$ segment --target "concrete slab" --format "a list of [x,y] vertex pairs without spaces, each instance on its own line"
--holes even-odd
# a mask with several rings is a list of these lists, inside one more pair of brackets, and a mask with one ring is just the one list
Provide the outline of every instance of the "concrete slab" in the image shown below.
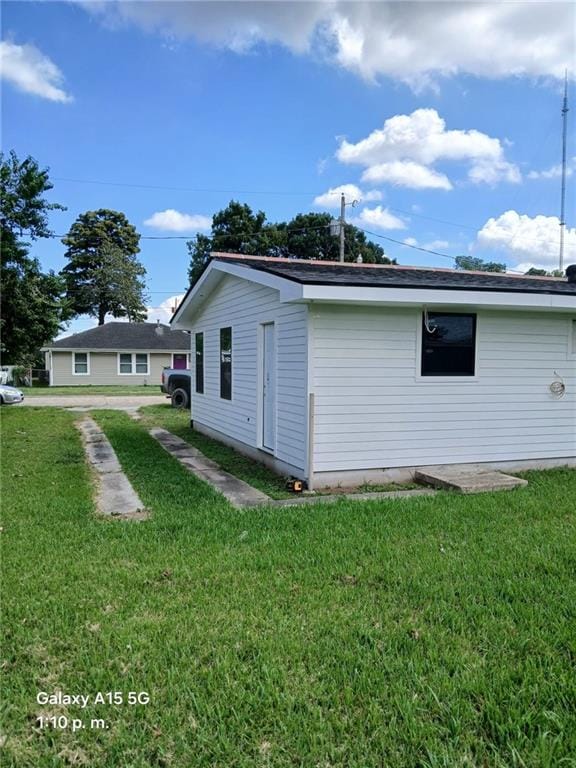
[[415,473],[415,480],[438,488],[452,490],[466,494],[509,490],[525,486],[529,483],[525,480],[495,471],[482,471],[460,470],[456,468],[428,467],[418,469]]
[[224,496],[235,508],[253,507],[271,503],[268,495],[254,488],[247,483],[220,469],[218,465],[203,455],[200,451],[166,430],[159,428],[152,428],[149,433],[159,442],[162,447],[198,478],[210,484]]
[[375,501],[389,499],[403,499],[412,498],[420,496],[431,496],[436,495],[436,491],[432,489],[412,489],[408,490],[385,492],[373,492],[359,493],[337,494],[322,494],[307,496],[296,496],[293,498],[271,501],[273,506],[292,506],[300,504],[304,504],[333,503],[344,500],[361,501]]
[[82,435],[86,456],[95,473],[96,487],[96,502],[98,511],[102,514],[122,519],[139,520],[147,519],[148,513],[124,472],[112,446],[99,426],[88,417],[75,424]]

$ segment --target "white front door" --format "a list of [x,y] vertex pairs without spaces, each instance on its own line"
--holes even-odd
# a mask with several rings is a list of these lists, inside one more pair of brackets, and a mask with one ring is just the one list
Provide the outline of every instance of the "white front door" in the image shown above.
[[271,451],[275,451],[275,435],[276,385],[276,372],[275,327],[274,323],[263,324],[263,375],[262,379],[263,385],[262,401],[263,405],[262,424],[262,446]]

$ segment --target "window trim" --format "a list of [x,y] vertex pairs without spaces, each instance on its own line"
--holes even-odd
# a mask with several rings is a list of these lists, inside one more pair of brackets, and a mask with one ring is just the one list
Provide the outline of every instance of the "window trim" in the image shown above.
[[[77,376],[89,376],[91,369],[90,351],[72,351],[72,375]],[[87,372],[76,372],[75,368],[76,366],[76,354],[81,354],[86,355],[87,365]]]
[[[136,352],[124,351],[117,351],[117,376],[150,376],[150,353],[143,351]],[[129,373],[122,372],[120,369],[120,363],[121,355],[131,355],[131,372]],[[136,370],[136,355],[146,355],[147,363],[147,369],[146,373],[138,372]]]
[[[220,399],[230,402],[233,400],[233,326],[224,326],[219,329],[219,345],[218,347],[219,353],[220,393]],[[221,393],[223,389],[222,384],[223,380],[222,375],[222,332],[229,329],[230,331],[230,395],[228,398]]]
[[424,308],[420,309],[416,314],[417,331],[416,340],[416,366],[415,379],[417,382],[446,383],[459,383],[463,384],[474,383],[478,381],[480,377],[479,356],[479,330],[481,326],[481,319],[480,315],[477,311],[467,310],[454,311],[452,308],[446,309],[442,307],[428,308],[429,313],[475,316],[474,353],[474,375],[459,374],[435,375],[422,375],[423,326],[423,320]]
[[[194,363],[194,390],[196,394],[205,394],[205,371],[206,367],[205,362],[205,357],[206,344],[205,342],[206,336],[204,331],[195,331],[193,337]],[[198,390],[198,378],[197,371],[198,373],[197,352],[197,337],[202,335],[202,388]],[[190,362],[190,368],[192,371],[192,362]]]
[[568,349],[567,356],[569,360],[576,359],[576,317],[571,317],[568,321],[569,324],[568,329]]

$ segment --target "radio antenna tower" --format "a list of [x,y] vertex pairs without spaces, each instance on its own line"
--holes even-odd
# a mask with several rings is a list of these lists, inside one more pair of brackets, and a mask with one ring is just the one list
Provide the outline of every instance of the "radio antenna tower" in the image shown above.
[[559,269],[562,273],[564,269],[564,245],[565,223],[565,203],[566,181],[566,155],[567,133],[567,114],[569,110],[568,106],[567,89],[567,69],[565,73],[564,94],[562,112],[563,128],[562,151],[561,197],[560,224],[560,239],[559,262]]

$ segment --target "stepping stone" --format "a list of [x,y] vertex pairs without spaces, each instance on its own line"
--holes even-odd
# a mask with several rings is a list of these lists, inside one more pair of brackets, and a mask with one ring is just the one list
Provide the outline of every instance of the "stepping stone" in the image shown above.
[[415,481],[434,486],[467,494],[508,490],[529,485],[526,480],[504,474],[498,471],[464,470],[429,467],[415,471]]

